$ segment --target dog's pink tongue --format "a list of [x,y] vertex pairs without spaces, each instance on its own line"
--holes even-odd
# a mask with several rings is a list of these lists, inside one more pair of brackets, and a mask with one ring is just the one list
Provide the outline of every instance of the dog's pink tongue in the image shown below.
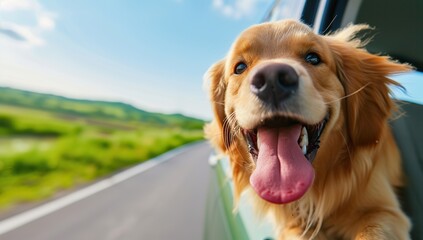
[[250,178],[250,182],[255,191],[264,199],[270,202],[281,204],[282,203],[288,203],[296,200],[303,196],[311,185],[314,178],[314,169],[302,152],[298,144],[298,140],[301,132],[302,125],[296,125],[278,129],[258,128],[258,143],[259,152],[256,164],[256,168]]

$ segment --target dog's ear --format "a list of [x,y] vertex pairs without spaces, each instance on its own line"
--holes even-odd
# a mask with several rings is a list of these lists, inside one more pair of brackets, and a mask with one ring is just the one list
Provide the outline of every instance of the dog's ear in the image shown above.
[[400,86],[400,84],[388,78],[388,75],[408,71],[412,68],[406,64],[401,64],[392,60],[388,57],[371,54],[363,48],[368,41],[363,41],[356,37],[357,33],[361,31],[371,29],[366,25],[352,25],[336,33],[325,37],[333,53],[336,65],[338,77],[343,85],[345,92],[345,109],[347,129],[352,146],[369,146],[377,143],[382,134],[383,126],[383,122],[387,120],[395,106],[389,95],[390,94],[389,85],[393,85]]
[[231,136],[229,126],[225,124],[226,118],[225,109],[225,99],[226,85],[224,81],[225,67],[225,60],[221,60],[210,67],[206,73],[204,78],[206,86],[208,85],[211,104],[214,115],[213,121],[205,126],[205,132],[206,136],[212,143],[212,144],[223,152],[226,152],[230,145],[231,141]]

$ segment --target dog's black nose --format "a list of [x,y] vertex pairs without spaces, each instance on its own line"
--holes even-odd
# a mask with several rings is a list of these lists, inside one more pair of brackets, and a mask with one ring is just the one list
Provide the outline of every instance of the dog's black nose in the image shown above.
[[250,85],[251,91],[260,99],[265,102],[269,104],[277,104],[281,101],[287,98],[291,95],[297,91],[299,83],[299,78],[295,70],[290,66],[286,64],[280,63],[272,63],[259,67],[256,71],[252,73]]

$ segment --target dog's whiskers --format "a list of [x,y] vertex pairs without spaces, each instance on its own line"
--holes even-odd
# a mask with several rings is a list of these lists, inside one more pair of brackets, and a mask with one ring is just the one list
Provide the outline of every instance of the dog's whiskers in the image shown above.
[[363,86],[361,87],[357,90],[349,94],[337,99],[327,102],[324,103],[326,104],[330,104],[335,102],[340,101],[347,98],[359,93],[360,92],[370,85],[372,83],[368,82],[370,83],[367,83]]
[[327,34],[327,32],[330,28],[334,22],[337,17],[337,15],[335,15],[331,21],[323,32],[323,34]]
[[218,105],[224,106],[226,104],[224,102],[212,101],[210,102],[213,103],[214,103]]

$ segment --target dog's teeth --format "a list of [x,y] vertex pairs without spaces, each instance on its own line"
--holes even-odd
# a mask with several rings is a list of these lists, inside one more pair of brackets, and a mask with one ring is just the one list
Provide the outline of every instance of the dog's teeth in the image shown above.
[[301,133],[301,140],[300,145],[303,146],[307,146],[309,142],[308,139],[308,133],[306,127],[303,127]]
[[261,131],[257,131],[257,147],[258,149],[261,145],[261,140],[259,132]]
[[300,143],[299,144],[301,148],[303,153],[305,154],[307,153],[308,139],[308,133],[306,127],[303,127],[301,133],[300,139]]

